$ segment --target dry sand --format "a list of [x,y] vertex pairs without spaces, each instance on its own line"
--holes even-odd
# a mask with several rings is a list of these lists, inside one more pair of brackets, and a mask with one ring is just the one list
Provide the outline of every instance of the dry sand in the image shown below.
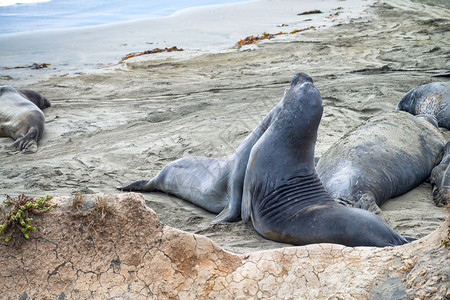
[[[364,122],[372,116],[393,110],[400,97],[411,88],[435,80],[431,75],[448,69],[450,49],[449,27],[450,5],[445,1],[429,1],[425,4],[407,0],[393,0],[388,3],[378,2],[362,17],[353,19],[350,23],[321,30],[310,31],[287,38],[277,38],[242,50],[219,54],[208,54],[189,57],[175,55],[140,58],[138,62],[129,62],[125,68],[110,73],[69,77],[58,77],[29,86],[40,91],[52,101],[53,106],[45,111],[47,119],[45,135],[39,144],[38,152],[31,155],[7,153],[4,149],[0,153],[0,199],[24,193],[32,196],[45,195],[70,195],[77,191],[101,193],[116,192],[114,187],[138,180],[151,178],[167,163],[181,157],[192,156],[225,157],[233,153],[238,145],[281,98],[293,74],[300,71],[310,73],[324,100],[324,114],[319,130],[316,152],[319,156],[348,131]],[[160,193],[147,193],[143,196],[165,224],[187,231],[206,235],[226,249],[240,253],[286,246],[260,238],[250,225],[239,223],[209,225],[215,216],[177,198]],[[429,183],[422,183],[419,187],[400,197],[388,201],[382,208],[382,215],[395,230],[402,234],[421,238],[436,228],[449,213],[433,205]],[[11,144],[11,139],[0,139],[0,145]]]

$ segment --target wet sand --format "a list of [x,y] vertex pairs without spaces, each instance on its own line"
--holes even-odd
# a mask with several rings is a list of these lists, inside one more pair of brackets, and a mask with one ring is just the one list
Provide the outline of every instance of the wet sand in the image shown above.
[[[238,145],[253,129],[281,98],[293,74],[300,71],[310,73],[324,100],[324,111],[315,152],[318,157],[348,131],[375,115],[393,110],[400,97],[411,88],[433,81],[448,79],[430,77],[447,69],[450,46],[448,35],[450,8],[447,3],[429,1],[425,4],[406,0],[395,0],[388,3],[378,2],[362,15],[345,24],[274,39],[224,53],[195,55],[167,54],[139,58],[128,62],[126,66],[113,72],[72,77],[59,77],[27,86],[42,92],[52,103],[52,107],[44,111],[47,118],[45,135],[39,144],[39,152],[29,155],[8,153],[4,150],[0,151],[0,199],[24,193],[32,196],[51,195],[71,195],[78,191],[89,193],[116,193],[115,187],[141,179],[149,179],[168,163],[180,157],[192,156],[225,157],[232,154]],[[143,197],[164,223],[183,230],[208,236],[225,249],[240,253],[286,246],[261,238],[250,225],[240,223],[210,225],[214,215],[175,197],[159,193],[146,193]],[[383,205],[382,217],[399,233],[420,238],[437,228],[449,213],[435,206],[432,201],[430,184],[425,182],[412,191]],[[11,144],[11,139],[1,138],[0,146]]]

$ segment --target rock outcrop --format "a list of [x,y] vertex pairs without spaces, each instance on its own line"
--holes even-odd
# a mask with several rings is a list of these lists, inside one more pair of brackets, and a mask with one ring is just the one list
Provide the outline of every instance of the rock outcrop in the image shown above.
[[152,210],[146,206],[141,194],[127,193],[114,195],[93,195],[82,197],[56,197],[49,201],[58,205],[51,212],[37,216],[33,221],[36,227],[28,241],[17,235],[7,243],[3,238],[0,244],[0,284],[1,298],[19,299],[104,299],[109,298],[132,299],[244,299],[252,298],[279,299],[414,299],[441,299],[450,298],[450,247],[444,247],[441,242],[449,237],[449,219],[433,233],[417,241],[403,246],[382,248],[361,247],[353,248],[330,244],[320,244],[297,247],[289,247],[240,255],[233,254],[222,249],[208,238],[180,231],[162,224]]

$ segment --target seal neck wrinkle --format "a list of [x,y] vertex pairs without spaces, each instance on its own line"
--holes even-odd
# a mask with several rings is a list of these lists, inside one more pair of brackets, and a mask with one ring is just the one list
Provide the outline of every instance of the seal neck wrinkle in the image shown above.
[[254,213],[257,212],[260,218],[264,218],[272,220],[289,219],[293,218],[297,213],[314,205],[324,204],[328,202],[333,203],[335,202],[325,190],[321,182],[316,173],[303,176],[296,176],[289,179],[283,184],[275,188],[267,195],[263,196],[263,199],[254,204]]

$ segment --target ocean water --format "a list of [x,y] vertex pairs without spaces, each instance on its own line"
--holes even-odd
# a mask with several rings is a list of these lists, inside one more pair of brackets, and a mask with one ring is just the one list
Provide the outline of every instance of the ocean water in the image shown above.
[[[320,30],[358,17],[374,0],[322,0],[318,1],[304,0],[129,0],[129,2],[113,0],[106,1],[86,0],[0,0],[0,85],[6,84],[21,87],[56,76],[68,76],[109,71],[126,66],[120,62],[131,53],[176,46],[181,51],[140,56],[136,60],[179,58],[208,53],[219,53],[229,51],[241,51],[233,47],[239,40],[251,35],[256,35],[264,33],[293,32],[300,29]],[[302,33],[281,35],[275,40],[302,40]],[[323,13],[304,16],[297,13],[319,9]],[[18,1],[35,1],[32,3],[15,3]]]
[[116,0],[40,0],[23,0],[19,1],[9,0],[0,0],[0,35],[5,34],[28,32],[53,29],[76,28],[88,26],[102,25],[121,22],[169,16],[179,10],[192,7],[230,3],[244,2],[246,0],[132,0],[128,1]]

